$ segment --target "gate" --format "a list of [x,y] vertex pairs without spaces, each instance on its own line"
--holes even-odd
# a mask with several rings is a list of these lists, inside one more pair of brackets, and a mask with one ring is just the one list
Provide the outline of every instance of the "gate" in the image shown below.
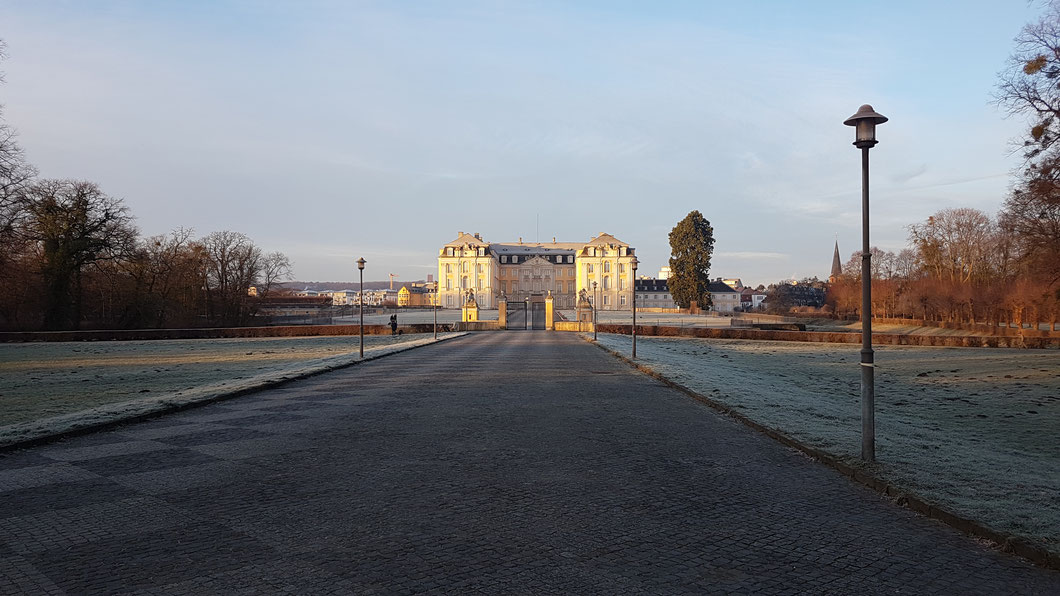
[[515,329],[527,329],[527,307],[525,302],[508,302],[506,308],[506,328],[510,330]]
[[531,302],[532,325],[532,329],[537,330],[545,330],[546,328],[545,322],[546,306],[544,302]]

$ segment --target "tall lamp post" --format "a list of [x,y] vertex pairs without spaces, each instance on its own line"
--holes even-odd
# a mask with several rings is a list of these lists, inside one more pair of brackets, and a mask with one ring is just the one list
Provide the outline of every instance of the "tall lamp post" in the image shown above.
[[363,257],[358,259],[357,263],[359,271],[360,277],[359,306],[360,320],[359,324],[360,342],[360,358],[363,359],[364,351],[363,313],[363,271],[365,267],[366,261]]
[[856,138],[853,144],[862,151],[862,207],[863,215],[862,292],[862,339],[861,362],[862,428],[862,441],[861,458],[867,462],[875,462],[874,393],[874,356],[871,340],[871,259],[869,239],[869,150],[876,145],[875,132],[876,125],[886,122],[888,118],[878,113],[869,105],[865,104],[852,116],[843,122],[846,125],[855,127]]
[[593,292],[593,305],[592,303],[593,311],[594,337],[594,341],[597,341],[598,337],[597,328],[598,324],[597,309],[598,307],[597,290],[598,283],[595,281],[592,282]]
[[632,278],[632,282],[631,286],[633,290],[633,296],[632,300],[633,314],[632,337],[632,358],[636,358],[637,333],[636,324],[636,273],[638,266],[638,259],[634,256],[631,262]]
[[438,334],[438,330],[437,315],[439,296],[437,283],[436,283],[433,294],[434,294],[434,334],[434,339],[437,340]]

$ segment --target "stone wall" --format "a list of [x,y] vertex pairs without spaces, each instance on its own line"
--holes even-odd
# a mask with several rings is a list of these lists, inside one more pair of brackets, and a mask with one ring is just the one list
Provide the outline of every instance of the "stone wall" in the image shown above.
[[[19,342],[106,341],[172,339],[252,338],[265,337],[344,336],[359,336],[359,325],[304,325],[302,326],[284,326],[224,328],[111,330],[39,332],[0,332],[0,342]],[[403,333],[433,333],[434,323],[399,325],[398,330]],[[391,331],[389,325],[364,325],[365,335],[390,335]],[[455,324],[440,324],[438,326],[439,331],[452,331]]]
[[[641,336],[663,336],[810,342],[861,344],[861,333],[793,331],[734,328],[714,328],[637,325],[637,334]],[[1041,349],[1060,349],[1060,337],[980,336],[946,336],[879,334],[873,333],[872,340],[874,345],[901,345],[955,347],[1011,347]],[[631,325],[599,324],[599,332],[630,335]]]

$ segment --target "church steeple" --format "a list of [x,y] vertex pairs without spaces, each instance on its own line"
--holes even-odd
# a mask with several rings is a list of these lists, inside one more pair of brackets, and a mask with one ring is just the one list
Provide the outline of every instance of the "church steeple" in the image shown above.
[[836,241],[829,280],[829,283],[834,283],[842,273],[842,269],[840,255],[838,247],[838,241]]

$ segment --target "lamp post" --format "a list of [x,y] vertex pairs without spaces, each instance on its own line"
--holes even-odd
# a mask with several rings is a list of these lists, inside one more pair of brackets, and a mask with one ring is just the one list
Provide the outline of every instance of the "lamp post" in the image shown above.
[[638,259],[634,256],[631,262],[633,298],[632,299],[633,314],[632,337],[632,358],[636,359],[636,341],[637,337],[636,332],[636,273],[638,266]]
[[363,257],[358,259],[357,263],[359,271],[360,279],[359,304],[359,316],[360,320],[359,324],[360,344],[360,358],[363,359],[364,351],[363,313],[363,307],[364,303],[363,294],[363,271],[365,267],[366,261]]
[[874,111],[869,104],[861,106],[855,114],[843,122],[846,125],[855,127],[856,138],[853,144],[862,151],[862,205],[863,217],[862,290],[862,344],[860,365],[861,370],[862,420],[862,441],[861,458],[869,463],[875,461],[874,394],[874,356],[871,340],[871,259],[869,239],[869,149],[876,145],[875,132],[876,125],[886,122],[888,118]]
[[433,307],[434,315],[434,339],[437,340],[438,334],[438,330],[437,315],[439,296],[438,290],[438,286],[436,283],[434,290],[434,309]]
[[598,323],[597,310],[598,305],[597,294],[597,287],[598,285],[596,281],[592,281],[593,291],[593,305],[592,303],[593,311],[594,337],[594,341],[596,341],[598,337],[597,328]]

